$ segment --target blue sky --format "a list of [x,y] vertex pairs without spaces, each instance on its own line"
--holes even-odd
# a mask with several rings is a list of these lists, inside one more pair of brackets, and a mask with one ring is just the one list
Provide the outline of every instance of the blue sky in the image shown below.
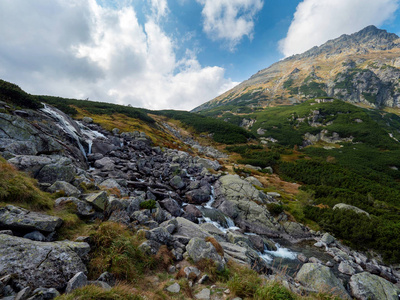
[[22,0],[0,0],[0,34],[3,38],[0,44],[0,78],[17,84],[32,94],[42,94],[109,102],[153,109],[180,109],[189,110],[221,94],[258,71],[287,56],[305,51],[340,35],[353,33],[371,24],[395,33],[400,34],[400,21],[398,17],[399,0],[285,0],[279,1],[255,0]]

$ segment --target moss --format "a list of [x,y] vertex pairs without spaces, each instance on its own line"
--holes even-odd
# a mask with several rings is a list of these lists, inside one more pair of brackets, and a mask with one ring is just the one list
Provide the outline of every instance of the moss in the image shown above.
[[84,287],[77,289],[72,292],[68,294],[65,294],[56,298],[56,300],[90,300],[94,299],[101,300],[111,300],[118,299],[135,300],[139,300],[144,299],[138,295],[136,290],[129,286],[125,285],[118,285],[109,290],[105,290],[100,287],[92,285],[89,285]]

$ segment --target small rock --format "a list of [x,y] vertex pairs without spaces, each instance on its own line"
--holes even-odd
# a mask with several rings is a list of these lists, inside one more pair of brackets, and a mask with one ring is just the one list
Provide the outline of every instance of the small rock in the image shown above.
[[84,286],[88,284],[86,275],[82,272],[80,272],[78,273],[68,281],[67,286],[65,292],[68,293],[69,293],[76,289]]
[[331,235],[328,233],[326,233],[322,236],[321,241],[321,242],[326,243],[324,244],[328,245],[334,242],[335,240],[335,238]]
[[18,292],[15,298],[15,300],[24,300],[28,298],[31,293],[31,291],[32,291],[30,287],[25,287],[25,288]]
[[35,241],[42,241],[40,242],[46,241],[46,237],[41,233],[38,231],[34,231],[32,232],[27,234],[22,237],[28,239]]
[[168,267],[168,271],[171,275],[172,274],[176,272],[176,267],[171,265],[171,266]]
[[206,288],[202,290],[197,294],[195,296],[196,299],[202,299],[206,300],[210,299],[210,293],[211,295],[210,289]]
[[335,265],[330,261],[327,261],[325,265],[331,268]]
[[297,255],[297,259],[300,261],[304,263],[308,262],[308,258],[303,254],[301,253]]
[[206,274],[204,275],[199,279],[198,283],[200,284],[204,284],[209,278],[210,277]]
[[351,276],[355,274],[355,271],[353,267],[348,263],[344,261],[343,261],[339,264],[338,269],[340,273],[346,274]]
[[319,259],[314,257],[310,257],[309,260],[310,263],[313,263],[322,264],[322,263]]
[[316,247],[320,248],[324,247],[324,244],[321,242],[317,242],[313,245]]
[[175,283],[173,284],[166,289],[168,291],[172,293],[179,293],[180,291],[180,285],[177,283]]
[[231,290],[230,292],[230,289],[227,289],[223,292],[226,294],[230,294]]
[[111,286],[114,286],[116,282],[115,276],[112,274],[108,272],[105,272],[101,274],[97,280],[97,281],[101,281],[106,283]]

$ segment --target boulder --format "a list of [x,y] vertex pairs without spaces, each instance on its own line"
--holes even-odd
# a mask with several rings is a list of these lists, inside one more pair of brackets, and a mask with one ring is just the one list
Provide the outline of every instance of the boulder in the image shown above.
[[355,270],[354,269],[348,262],[345,261],[341,261],[338,267],[338,271],[342,273],[350,276],[355,274]]
[[357,207],[350,205],[342,203],[338,203],[333,207],[334,211],[335,209],[350,210],[358,214],[363,214],[369,217],[370,217],[369,213]]
[[345,289],[342,283],[339,279],[335,277],[331,270],[327,267],[320,264],[310,263],[305,263],[301,268],[297,274],[295,278],[298,281],[304,286],[317,292],[326,292],[328,291],[344,299],[351,299],[349,295]]
[[219,179],[215,185],[215,196],[216,202],[213,206],[234,220],[235,222],[242,230],[268,236],[278,236],[281,231],[279,225],[270,214],[266,207],[258,204],[265,203],[266,195],[262,192],[258,190],[248,182],[243,180],[239,176],[233,175],[226,175],[219,178]]
[[64,181],[57,181],[51,185],[47,190],[47,191],[51,193],[62,192],[68,197],[78,197],[81,193],[76,187],[69,183]]
[[188,200],[189,203],[196,204],[201,204],[209,201],[210,200],[211,190],[210,188],[206,186],[202,186],[201,188],[192,190],[186,193],[186,195],[185,195]]
[[176,217],[180,216],[182,213],[180,205],[177,202],[177,201],[171,198],[167,198],[160,202],[161,206],[173,216]]
[[180,291],[180,285],[177,283],[175,283],[166,288],[167,291],[171,293],[179,293]]
[[326,245],[330,245],[331,243],[335,242],[335,238],[331,235],[329,233],[325,233],[322,237],[320,241],[326,244]]
[[109,203],[107,194],[105,191],[101,191],[101,192],[90,194],[87,196],[85,200],[90,204],[97,209],[101,211],[103,211],[108,207]]
[[62,159],[55,163],[45,165],[39,172],[36,177],[39,182],[52,184],[58,181],[72,182],[76,175],[76,168],[74,167],[69,159]]
[[18,155],[18,156],[12,158],[7,161],[12,164],[18,168],[19,170],[27,172],[31,174],[32,176],[36,176],[36,175],[42,167],[48,164],[52,163],[52,159],[47,156],[22,155]]
[[288,221],[284,223],[283,226],[285,230],[291,237],[296,238],[306,238],[311,237],[311,235],[308,229],[304,226],[296,222],[292,222]]
[[178,189],[183,189],[185,187],[185,183],[184,182],[180,176],[177,175],[175,176],[171,179],[169,183],[173,188]]
[[262,188],[263,186],[261,182],[256,178],[252,176],[248,176],[250,177],[245,178],[245,182],[246,181],[253,185],[254,186],[256,186]]
[[85,245],[76,245],[75,249],[73,244],[86,244],[87,248],[89,246],[85,243],[61,242],[54,243],[31,241],[32,240],[5,235],[0,235],[0,276],[7,274],[15,274],[14,282],[15,281],[22,286],[30,286],[34,288],[43,287],[49,288],[64,289],[69,279],[79,272],[86,272],[86,268],[79,254],[78,249]]
[[56,206],[71,205],[72,202],[76,207],[76,213],[79,217],[84,218],[89,218],[94,216],[95,212],[92,206],[86,202],[74,197],[62,197],[56,199],[55,204]]
[[94,167],[102,170],[103,171],[113,171],[115,167],[114,161],[111,158],[107,157],[102,157],[104,158],[95,161],[94,163]]
[[0,228],[12,229],[19,231],[32,231],[36,230],[49,233],[55,231],[62,224],[63,220],[57,217],[31,211],[11,205],[6,205],[8,206],[0,208]]
[[164,245],[166,245],[170,243],[171,239],[171,235],[168,231],[167,228],[162,227],[158,227],[146,232],[146,237],[148,240],[152,240]]
[[349,282],[350,290],[353,297],[359,300],[397,300],[400,293],[400,288],[396,286],[388,281],[376,275],[371,274],[367,272],[363,272],[352,276]]
[[176,220],[176,231],[174,235],[178,236],[182,236],[191,238],[193,237],[204,238],[210,235],[206,232],[207,231],[202,230],[200,226],[188,220],[181,217],[178,217],[174,220]]
[[199,158],[196,162],[202,166],[207,169],[211,169],[217,171],[220,169],[221,169],[221,165],[217,162],[219,161],[215,161],[203,158]]
[[39,241],[42,242],[46,241],[46,237],[43,234],[38,231],[34,231],[30,233],[24,235],[23,238],[28,239],[35,241]]
[[216,264],[217,270],[222,271],[225,266],[225,262],[222,256],[220,256],[215,248],[211,242],[207,242],[202,238],[192,238],[186,247],[187,252],[190,258],[195,262],[197,262],[203,259],[210,259]]

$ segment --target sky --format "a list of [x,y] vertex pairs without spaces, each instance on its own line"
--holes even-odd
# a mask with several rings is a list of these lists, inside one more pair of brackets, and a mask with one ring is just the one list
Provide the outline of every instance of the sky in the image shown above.
[[245,80],[255,73],[286,57],[303,52],[341,35],[354,33],[369,25],[375,25],[390,32],[400,35],[399,0],[187,0],[0,0],[0,78],[16,84],[29,93],[39,95],[48,95],[113,103],[156,110],[165,109],[190,110],[210,100]]

